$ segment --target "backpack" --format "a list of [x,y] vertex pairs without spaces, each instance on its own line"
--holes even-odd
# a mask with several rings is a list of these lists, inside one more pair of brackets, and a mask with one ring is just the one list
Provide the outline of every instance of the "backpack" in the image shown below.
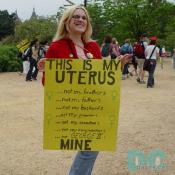
[[145,58],[145,54],[144,53],[145,49],[143,43],[144,42],[140,42],[136,44],[134,50],[135,57],[136,56],[139,58]]
[[102,48],[102,49],[101,53],[102,57],[106,57],[109,56],[110,52],[110,43],[105,43]]
[[121,55],[122,55],[126,54],[130,52],[129,49],[129,45],[123,44],[125,45],[121,46],[120,51]]
[[159,50],[159,56],[161,57],[163,52],[161,47]]
[[30,47],[28,47],[24,52],[22,56],[22,58],[24,61],[28,59],[26,58],[31,58],[32,56],[32,48]]

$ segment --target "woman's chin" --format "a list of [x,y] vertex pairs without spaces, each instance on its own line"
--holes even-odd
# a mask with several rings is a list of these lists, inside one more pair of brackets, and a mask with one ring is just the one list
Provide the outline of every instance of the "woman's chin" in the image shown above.
[[78,29],[74,31],[76,32],[74,33],[81,34],[82,34],[86,31],[83,29]]

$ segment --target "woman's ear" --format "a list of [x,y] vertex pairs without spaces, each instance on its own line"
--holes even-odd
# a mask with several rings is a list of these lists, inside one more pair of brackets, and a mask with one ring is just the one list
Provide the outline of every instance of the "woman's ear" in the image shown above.
[[71,30],[69,30],[69,26],[68,22],[65,22],[65,27],[68,32]]

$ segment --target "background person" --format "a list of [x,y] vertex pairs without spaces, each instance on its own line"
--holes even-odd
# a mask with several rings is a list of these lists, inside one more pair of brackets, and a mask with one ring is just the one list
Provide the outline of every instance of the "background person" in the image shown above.
[[23,74],[27,75],[27,74],[29,70],[30,64],[29,59],[31,56],[30,51],[31,47],[30,49],[31,46],[29,46],[24,52],[22,55],[23,65]]
[[172,60],[173,58],[173,69],[175,69],[175,47],[173,50]]
[[[150,38],[150,42],[149,47],[148,45],[145,51],[145,55],[146,59],[150,59],[151,60],[150,63],[150,68],[148,72],[149,73],[147,83],[147,88],[153,88],[154,86],[154,74],[156,66],[156,61],[159,55],[159,48],[157,47],[156,46],[157,37],[152,37]],[[152,53],[152,57],[151,55]]]
[[[39,46],[39,41],[40,40],[36,39],[31,43],[31,48],[30,46],[31,52],[31,56],[29,57],[30,67],[26,77],[26,81],[32,81],[32,79],[35,80],[37,80],[38,70],[37,64],[39,57],[39,50],[40,44]],[[34,72],[33,70],[34,68]]]
[[112,40],[111,47],[110,56],[111,54],[111,59],[116,59],[119,55],[120,57],[120,50],[119,45],[116,39],[116,38],[113,37]]
[[166,53],[165,46],[159,48],[159,53],[160,63],[161,69],[163,69],[164,61],[164,57],[165,59]]
[[138,52],[137,49],[136,51],[137,47],[136,45],[135,47],[135,52],[134,50],[136,58],[138,71],[138,76],[136,80],[137,80],[137,82],[141,84],[145,84],[144,78],[145,70],[144,72],[143,67],[145,59],[145,49],[147,48],[148,44],[148,39],[146,34],[142,34],[139,39],[138,43],[138,47],[140,45],[143,49],[142,48],[143,52],[142,50],[143,54],[142,52],[141,55],[137,55],[136,53]]
[[[138,76],[137,69],[137,64],[135,52],[135,48],[137,44],[137,43],[136,41],[133,45],[133,52],[132,61],[133,69],[130,73],[131,76],[136,75],[134,76]],[[133,72],[134,72],[134,73],[133,74]]]
[[[132,60],[133,50],[133,48],[131,44],[130,39],[126,39],[124,45],[121,46],[120,51],[121,55],[130,54],[130,60]],[[127,62],[124,66],[122,73],[122,80],[125,80],[128,76],[129,78],[129,62]]]
[[107,35],[104,37],[103,45],[102,43],[101,50],[101,54],[103,59],[111,59],[111,55],[110,55],[112,48],[112,40],[111,36]]
[[42,58],[44,58],[46,53],[48,49],[48,42],[44,42],[40,44],[40,43],[38,39],[34,39],[36,40],[32,41],[30,47],[26,50],[28,50],[25,57],[29,60],[30,64],[26,78],[26,82],[27,81],[37,80],[38,70],[38,65],[37,65],[39,60]]

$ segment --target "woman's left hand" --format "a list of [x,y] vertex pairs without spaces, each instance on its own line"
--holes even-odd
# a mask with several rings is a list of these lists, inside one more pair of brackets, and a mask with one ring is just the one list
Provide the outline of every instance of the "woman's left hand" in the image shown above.
[[45,69],[45,64],[46,58],[41,58],[43,59],[40,59],[37,65],[39,70],[40,71],[44,71]]

